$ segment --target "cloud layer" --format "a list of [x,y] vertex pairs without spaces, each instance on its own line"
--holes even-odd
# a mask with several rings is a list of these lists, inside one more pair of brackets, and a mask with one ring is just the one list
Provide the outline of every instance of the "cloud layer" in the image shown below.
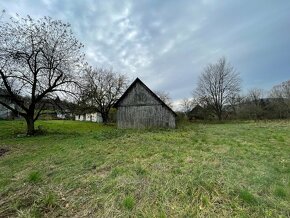
[[125,73],[133,79],[139,76],[152,90],[162,90],[170,93],[171,97],[176,100],[190,96],[192,91],[195,87],[199,75],[206,64],[215,61],[221,56],[225,56],[235,67],[242,77],[244,90],[254,87],[269,89],[273,85],[290,78],[290,1],[286,0],[273,1],[263,0],[252,1],[248,0],[233,1],[229,0],[221,1],[208,0],[196,1],[167,1],[145,0],[104,1],[86,0],[81,1],[67,0],[21,0],[0,1],[0,10],[5,9],[10,15],[20,14],[35,17],[49,16],[71,23],[73,30],[77,36],[85,45],[85,52],[89,63],[94,66],[112,67],[117,71]]

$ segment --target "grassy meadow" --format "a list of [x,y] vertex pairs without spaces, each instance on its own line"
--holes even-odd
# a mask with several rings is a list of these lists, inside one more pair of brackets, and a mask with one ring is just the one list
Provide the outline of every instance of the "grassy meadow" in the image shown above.
[[290,217],[290,121],[248,122],[217,124],[186,123],[173,130],[122,130],[112,126],[105,126],[93,123],[72,121],[39,121],[35,124],[45,133],[34,137],[23,136],[26,124],[22,121],[0,121],[0,155],[0,217],[54,217],[58,216],[71,217],[262,217]]

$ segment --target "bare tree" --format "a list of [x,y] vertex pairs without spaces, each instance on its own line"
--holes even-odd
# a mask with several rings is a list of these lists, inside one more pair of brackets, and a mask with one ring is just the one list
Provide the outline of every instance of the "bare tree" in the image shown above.
[[270,92],[270,97],[272,98],[272,102],[274,105],[274,107],[279,114],[278,117],[281,118],[289,117],[290,107],[290,80],[283,82],[280,84],[273,87]]
[[232,118],[238,115],[239,108],[243,101],[244,101],[244,97],[240,95],[238,93],[233,95],[229,98],[228,105],[229,109],[228,111],[232,116]]
[[280,84],[273,87],[270,94],[271,97],[287,99],[289,100],[290,98],[290,80],[283,82]]
[[156,92],[155,90],[156,95],[166,104],[170,107],[172,108],[173,105],[172,100],[168,92],[157,90]]
[[9,22],[0,21],[0,88],[5,90],[0,97],[8,99],[14,103],[17,107],[13,107],[0,99],[0,103],[15,113],[24,117],[27,124],[27,134],[32,136],[35,132],[34,123],[39,117],[43,108],[45,107],[44,99],[54,98],[61,93],[71,93],[70,86],[75,83],[77,72],[82,65],[83,57],[81,50],[83,46],[73,35],[70,25],[59,20],[54,20],[48,17],[35,20],[28,16],[23,18],[18,16],[15,19],[11,17]]
[[110,110],[123,93],[127,87],[128,80],[126,76],[116,73],[111,69],[96,68],[96,69],[88,68],[85,70],[84,81],[84,86],[82,87],[82,91],[81,98],[83,103],[89,107],[94,109],[98,112],[101,113],[104,123],[107,123]]
[[186,99],[182,99],[181,106],[182,110],[185,114],[187,117],[189,113],[193,108],[194,106],[194,100],[189,98],[184,98]]
[[213,112],[217,116],[219,120],[222,120],[224,111],[224,106],[229,104],[232,100],[233,96],[237,95],[240,91],[240,85],[241,81],[239,75],[231,64],[227,63],[226,59],[223,57],[218,60],[216,64],[208,64],[204,70],[199,78],[198,85],[194,93],[200,104],[212,108]]
[[254,88],[248,91],[247,100],[254,103],[255,105],[259,105],[261,100],[264,96],[264,91],[262,89],[258,88]]
[[254,88],[250,90],[249,90],[245,100],[246,102],[248,113],[249,114],[251,118],[258,119],[262,118],[263,112],[263,104],[264,92],[262,89],[258,88]]

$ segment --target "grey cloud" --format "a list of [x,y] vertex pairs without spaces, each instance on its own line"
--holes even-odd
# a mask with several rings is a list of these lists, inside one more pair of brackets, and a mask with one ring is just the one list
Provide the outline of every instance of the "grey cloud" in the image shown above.
[[226,56],[241,74],[245,90],[252,87],[269,88],[273,85],[289,78],[290,40],[290,2],[285,0],[277,1],[253,1],[247,0],[233,1],[229,0],[221,1],[206,0],[200,1],[175,1],[171,0],[167,1],[144,0],[136,1],[131,0],[119,1],[95,1],[91,0],[81,1],[64,0],[20,1],[12,1],[0,2],[0,9],[4,8],[11,13],[27,14],[37,17],[46,15],[69,22],[77,36],[85,45],[85,51],[90,64],[96,66],[109,66],[120,72],[127,73],[132,79],[137,76],[144,80],[153,90],[163,90],[170,93],[174,100],[189,97],[196,84],[199,75],[206,64],[214,61],[221,56]]

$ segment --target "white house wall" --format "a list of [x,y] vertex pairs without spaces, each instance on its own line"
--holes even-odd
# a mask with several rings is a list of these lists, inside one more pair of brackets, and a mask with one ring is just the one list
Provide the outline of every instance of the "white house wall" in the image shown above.
[[78,120],[82,121],[85,121],[85,116],[84,115],[80,115],[80,119]]
[[85,116],[85,120],[88,121],[92,121],[92,114],[86,114]]
[[100,114],[101,113],[92,113],[91,116],[92,116],[92,120],[91,121],[93,122],[102,123],[102,118]]
[[89,121],[93,122],[102,123],[103,121],[100,113],[88,113],[84,115],[77,115],[75,116],[75,120],[80,121]]

